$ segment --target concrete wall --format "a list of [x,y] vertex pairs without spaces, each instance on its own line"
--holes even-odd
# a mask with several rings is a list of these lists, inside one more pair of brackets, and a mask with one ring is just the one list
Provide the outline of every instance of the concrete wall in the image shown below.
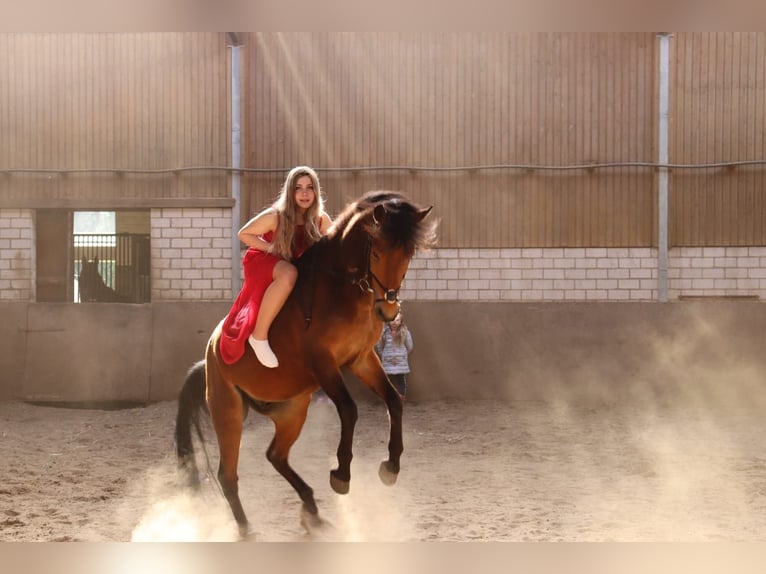
[[664,303],[467,303],[411,302],[405,305],[405,320],[412,329],[415,345],[411,358],[412,373],[408,380],[408,396],[413,400],[436,398],[501,398],[517,400],[620,400],[626,398],[654,399],[682,394],[704,401],[711,397],[721,400],[765,400],[766,390],[766,305],[756,301],[688,301]]
[[175,398],[189,366],[204,356],[204,350],[210,331],[228,310],[229,303],[180,303],[122,304],[56,304],[0,303],[0,335],[4,344],[0,348],[0,399],[19,399],[64,402],[147,402]]
[[[766,398],[766,305],[752,301],[695,301],[664,303],[467,303],[414,301],[405,304],[405,318],[414,335],[408,401],[438,398],[473,398],[527,400],[618,400],[637,397],[654,398],[682,393],[719,400]],[[229,303],[177,303],[137,305],[111,304],[90,305],[1,303],[0,398],[73,402],[128,401],[145,402],[175,398],[190,364],[203,357],[206,340],[215,325],[228,310]]]

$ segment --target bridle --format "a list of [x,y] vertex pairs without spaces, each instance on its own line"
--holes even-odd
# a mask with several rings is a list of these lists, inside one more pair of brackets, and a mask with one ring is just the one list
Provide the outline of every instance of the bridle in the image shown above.
[[375,274],[372,270],[371,262],[372,250],[372,239],[370,234],[368,234],[365,252],[365,260],[368,267],[362,277],[350,277],[351,283],[358,286],[361,291],[376,294],[372,286],[373,281],[377,283],[383,291],[384,295],[382,298],[375,298],[373,302],[376,303],[382,302],[395,303],[399,301],[398,297],[400,288],[391,289],[384,285],[380,279]]
[[[384,293],[383,297],[377,297],[373,299],[373,305],[381,302],[392,303],[399,303],[399,296],[400,286],[395,289],[391,289],[384,285],[382,281],[378,278],[372,270],[371,260],[372,254],[372,237],[370,233],[367,233],[365,252],[366,269],[360,277],[350,273],[343,273],[330,269],[319,268],[319,270],[332,276],[344,278],[349,281],[352,285],[356,285],[364,293],[369,293],[375,295],[375,291],[373,287],[373,282],[377,283]],[[313,293],[313,289],[311,287],[308,304],[303,312],[307,330],[312,322]],[[314,281],[314,274],[318,268],[315,259],[312,258],[309,271],[310,275],[309,285],[312,285]],[[377,227],[381,224],[375,219],[373,224]]]

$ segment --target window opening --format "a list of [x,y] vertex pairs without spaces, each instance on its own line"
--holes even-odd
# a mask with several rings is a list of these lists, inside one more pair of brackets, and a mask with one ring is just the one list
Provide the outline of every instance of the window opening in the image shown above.
[[108,302],[142,303],[150,301],[150,269],[149,212],[82,211],[73,213],[73,240],[72,244],[74,279],[74,301],[83,303]]

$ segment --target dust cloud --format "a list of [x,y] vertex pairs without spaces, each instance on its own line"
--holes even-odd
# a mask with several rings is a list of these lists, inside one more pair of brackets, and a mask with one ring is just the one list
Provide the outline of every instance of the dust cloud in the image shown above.
[[[510,370],[494,391],[499,398],[407,400],[404,415],[404,452],[397,484],[384,487],[377,474],[379,462],[387,456],[388,420],[382,403],[360,399],[350,494],[338,495],[330,488],[329,473],[334,467],[340,425],[333,404],[312,403],[304,430],[291,451],[290,463],[313,489],[325,527],[307,533],[301,524],[301,503],[296,493],[267,461],[264,454],[274,432],[270,421],[252,413],[245,423],[239,464],[240,496],[253,530],[251,539],[258,542],[584,541],[593,542],[758,542],[766,539],[766,444],[763,440],[764,377],[753,358],[753,344],[721,337],[717,325],[703,315],[691,315],[683,329],[658,328],[648,322],[630,326],[630,337],[619,335],[606,357],[592,350],[574,362],[580,351],[573,347],[570,358],[553,365],[538,361],[539,372]],[[208,474],[198,494],[179,487],[172,439],[176,402],[168,401],[142,408],[113,411],[60,409],[15,402],[0,403],[0,442],[7,464],[0,466],[0,539],[7,541],[212,541],[237,539],[237,527],[215,481]],[[547,383],[539,399],[521,400],[502,388]],[[207,429],[211,466],[219,464],[212,429]],[[207,465],[201,454],[198,465],[205,476]]]

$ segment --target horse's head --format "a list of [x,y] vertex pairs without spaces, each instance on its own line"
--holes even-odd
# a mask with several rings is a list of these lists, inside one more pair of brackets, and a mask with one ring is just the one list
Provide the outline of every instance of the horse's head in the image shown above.
[[374,297],[374,307],[377,317],[384,321],[393,321],[399,310],[399,291],[412,257],[417,249],[428,247],[435,242],[436,222],[426,222],[425,219],[432,207],[421,209],[398,192],[370,192],[354,205],[354,212],[344,232],[344,236],[353,229],[363,230],[363,236],[364,248],[358,271],[360,287],[372,293]]
[[78,285],[81,302],[94,302],[98,300],[96,294],[96,288],[101,279],[98,269],[99,260],[97,255],[93,261],[89,261],[84,255],[80,263],[80,268],[78,276]]

